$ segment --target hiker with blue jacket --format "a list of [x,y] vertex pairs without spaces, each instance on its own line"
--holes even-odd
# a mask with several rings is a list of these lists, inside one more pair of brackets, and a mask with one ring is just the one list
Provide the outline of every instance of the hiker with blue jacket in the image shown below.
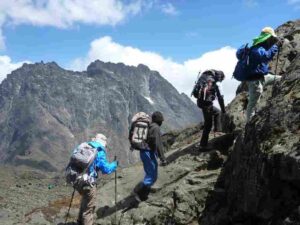
[[107,159],[106,150],[107,138],[102,134],[97,134],[91,141],[87,143],[90,147],[97,149],[97,154],[92,164],[88,169],[85,180],[86,180],[85,184],[77,190],[82,196],[79,214],[77,222],[78,222],[78,225],[93,225],[94,218],[94,213],[96,205],[96,180],[98,177],[98,172],[100,171],[104,174],[110,174],[114,172],[118,166],[118,162],[116,161],[109,163]]
[[260,99],[261,95],[263,91],[263,86],[273,83],[277,80],[281,79],[281,76],[270,74],[269,67],[269,63],[278,52],[278,49],[282,46],[282,42],[277,36],[274,31],[271,27],[264,27],[259,36],[253,39],[253,45],[249,48],[242,46],[237,52],[237,57],[239,61],[235,69],[234,74],[234,78],[238,77],[240,81],[246,81],[248,88],[248,92],[249,96],[246,114],[247,121],[249,121],[255,113],[255,108]]

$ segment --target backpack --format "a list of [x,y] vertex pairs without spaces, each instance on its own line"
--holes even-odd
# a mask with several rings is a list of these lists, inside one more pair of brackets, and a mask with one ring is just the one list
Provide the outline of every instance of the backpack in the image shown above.
[[131,145],[131,149],[141,150],[149,148],[147,143],[149,128],[151,121],[150,116],[147,114],[143,112],[138,112],[140,113],[135,114],[132,119],[131,124],[129,135],[129,140]]
[[236,58],[237,56],[238,61],[236,65],[235,69],[233,73],[233,76],[236,80],[241,81],[245,81],[249,80],[249,57],[251,49],[251,48],[248,47],[248,43],[239,48],[236,53]]
[[193,89],[192,94],[196,99],[197,97],[197,102],[210,102],[214,101],[215,97],[215,81],[213,78],[213,77],[215,74],[216,73],[212,70],[208,70],[208,71],[203,72],[196,83]]
[[92,146],[85,142],[86,143],[81,143],[80,145],[75,148],[72,154],[68,165],[66,169],[66,175],[65,173],[67,183],[72,185],[75,189],[79,190],[81,188],[85,185],[91,185],[91,178],[88,176],[87,171],[90,166],[94,161],[97,155],[97,149],[92,147]]

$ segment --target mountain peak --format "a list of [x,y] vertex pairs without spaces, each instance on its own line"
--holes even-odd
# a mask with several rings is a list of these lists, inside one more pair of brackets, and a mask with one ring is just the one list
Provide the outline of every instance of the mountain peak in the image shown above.
[[[54,62],[45,63],[25,64],[19,69],[11,73],[6,81],[0,87],[0,116],[5,119],[0,120],[0,161],[20,165],[28,165],[38,169],[53,170],[63,168],[74,145],[87,140],[96,132],[104,133],[110,136],[111,146],[118,154],[123,165],[127,165],[131,162],[135,161],[134,157],[128,157],[127,152],[122,149],[129,149],[127,136],[130,119],[136,112],[143,111],[149,113],[158,110],[162,111],[168,119],[166,124],[169,129],[176,129],[198,123],[201,119],[201,115],[195,104],[189,99],[182,97],[175,88],[158,74],[152,73],[146,65],[132,66],[127,66],[121,63],[104,62],[97,60],[88,66],[87,72],[75,72],[61,68]],[[38,157],[43,154],[43,161]]]

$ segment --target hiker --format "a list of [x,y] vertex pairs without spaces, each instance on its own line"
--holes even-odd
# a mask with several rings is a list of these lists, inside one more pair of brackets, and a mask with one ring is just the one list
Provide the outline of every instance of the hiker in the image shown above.
[[222,113],[225,113],[225,108],[223,96],[221,94],[217,82],[221,82],[224,80],[225,76],[222,71],[216,70],[211,69],[203,72],[197,82],[193,90],[192,95],[197,98],[197,103],[198,107],[202,109],[203,114],[204,118],[204,126],[202,135],[200,143],[200,150],[205,150],[209,148],[208,145],[209,134],[212,128],[212,127],[214,121],[214,132],[219,131],[219,120],[220,110],[213,105],[213,102],[217,97]]
[[249,48],[243,46],[239,48],[236,55],[239,61],[235,69],[234,73],[234,77],[241,77],[240,81],[246,81],[248,88],[248,94],[249,96],[246,113],[247,123],[255,113],[255,108],[260,99],[261,95],[263,91],[263,86],[268,85],[273,83],[277,80],[281,80],[281,76],[277,75],[270,74],[268,64],[273,58],[276,54],[283,43],[283,40],[279,39],[271,27],[264,27],[259,36],[253,39],[253,45]]
[[98,176],[98,171],[100,171],[104,174],[109,174],[113,173],[116,169],[118,165],[117,161],[110,163],[107,161],[106,150],[107,138],[102,134],[97,134],[91,141],[87,143],[90,147],[97,149],[97,154],[93,162],[90,166],[87,171],[87,180],[86,184],[81,187],[77,189],[82,197],[81,202],[80,209],[77,222],[78,222],[78,225],[92,225],[93,221],[94,213],[96,205],[96,179]]
[[145,173],[145,176],[143,181],[137,184],[133,191],[134,194],[138,202],[147,200],[150,192],[151,188],[156,181],[158,176],[158,166],[157,157],[159,157],[162,166],[166,166],[167,162],[165,157],[161,138],[160,127],[164,120],[163,113],[157,111],[152,114],[152,121],[149,127],[149,131],[147,139],[148,148],[140,150],[140,157],[143,164],[144,169]]

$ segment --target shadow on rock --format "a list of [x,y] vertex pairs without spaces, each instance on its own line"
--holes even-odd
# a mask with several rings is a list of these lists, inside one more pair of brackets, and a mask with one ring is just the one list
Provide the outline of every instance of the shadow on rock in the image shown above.
[[116,205],[112,207],[106,206],[102,207],[97,210],[97,217],[99,218],[103,218],[111,215],[118,211],[122,210],[122,213],[124,213],[130,209],[138,207],[139,202],[135,199],[133,195],[130,195],[125,198],[117,203]]
[[[217,150],[221,152],[221,154],[226,155],[228,155],[228,151],[229,149],[233,144],[233,142],[237,133],[228,133],[230,134],[225,134],[218,137],[212,139],[209,143],[212,147],[213,150]],[[196,156],[204,152],[199,151],[196,146],[196,145],[197,144],[193,145],[183,149],[184,150],[179,150],[175,152],[167,157],[167,161],[170,163],[183,156],[189,154],[195,156]]]
[[65,223],[60,223],[56,225],[79,225],[75,222],[69,222]]

